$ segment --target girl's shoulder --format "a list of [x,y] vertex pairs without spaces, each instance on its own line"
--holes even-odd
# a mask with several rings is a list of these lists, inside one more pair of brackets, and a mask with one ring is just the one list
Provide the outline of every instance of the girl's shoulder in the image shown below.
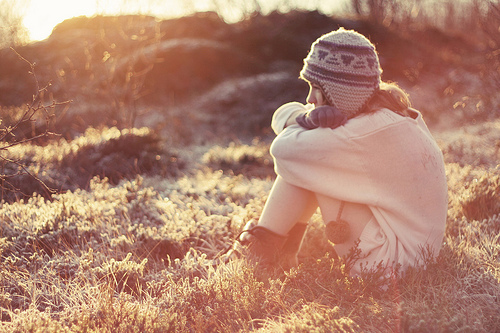
[[408,109],[408,115],[399,114],[386,108],[382,108],[374,112],[359,115],[356,117],[351,119],[344,125],[350,134],[351,137],[362,136],[372,133],[374,133],[394,127],[403,126],[409,124],[418,124],[421,114],[416,110],[412,109]]

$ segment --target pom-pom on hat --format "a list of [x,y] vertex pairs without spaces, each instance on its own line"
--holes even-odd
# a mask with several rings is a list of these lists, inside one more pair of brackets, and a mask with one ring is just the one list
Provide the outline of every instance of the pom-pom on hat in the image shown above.
[[329,103],[337,108],[349,118],[355,117],[363,108],[378,89],[380,84],[382,71],[374,45],[364,36],[356,31],[341,28],[322,36],[314,42],[308,55],[304,60],[304,66],[300,73],[300,77],[309,82],[318,84],[322,89]]

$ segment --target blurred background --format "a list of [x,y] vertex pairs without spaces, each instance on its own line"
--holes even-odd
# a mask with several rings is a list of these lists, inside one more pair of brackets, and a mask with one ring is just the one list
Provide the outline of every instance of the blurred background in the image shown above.
[[161,19],[169,19],[209,11],[216,12],[225,22],[234,23],[257,13],[266,15],[274,11],[287,12],[294,10],[311,11],[315,10],[330,16],[360,15],[369,16],[375,20],[380,20],[386,25],[399,22],[420,21],[421,24],[430,24],[436,27],[447,29],[460,29],[466,31],[470,28],[478,28],[478,19],[490,18],[491,12],[498,10],[498,2],[493,0],[342,0],[335,1],[303,0],[174,0],[161,1],[157,0],[140,1],[136,0],[100,0],[78,1],[50,0],[1,0],[0,5],[1,10],[0,19],[2,32],[0,37],[3,45],[25,43],[44,39],[48,37],[56,25],[66,19],[78,16],[142,14],[154,16]]
[[[134,175],[167,164],[161,157],[163,149],[193,151],[202,146],[259,142],[268,143],[274,136],[270,128],[271,116],[276,108],[289,101],[305,102],[308,86],[297,77],[312,42],[323,34],[339,28],[354,29],[370,38],[377,48],[383,70],[383,80],[396,82],[409,93],[414,107],[420,110],[433,131],[455,130],[468,125],[494,123],[500,115],[500,4],[493,0],[345,0],[341,1],[299,0],[180,0],[158,1],[111,0],[79,1],[45,0],[0,0],[0,133],[1,153],[14,154],[13,145],[23,143],[39,147],[66,142],[82,145],[97,136],[112,128],[118,131],[147,128],[147,136],[129,136],[118,145],[102,146],[96,156],[105,166],[96,169],[76,147],[50,157],[19,150],[17,159],[2,159],[4,170],[1,174],[14,176],[25,173],[22,165],[31,167],[33,173],[60,190],[85,187],[93,175],[109,176],[115,166],[130,160],[130,168],[111,177],[117,181],[127,174]],[[86,170],[81,181],[79,173],[62,180],[48,177],[43,170],[59,170],[59,177],[65,169]],[[499,144],[484,143],[498,151]],[[108,156],[114,152],[120,163]],[[5,165],[12,165],[11,171],[5,171]],[[21,178],[16,184],[27,183]]]

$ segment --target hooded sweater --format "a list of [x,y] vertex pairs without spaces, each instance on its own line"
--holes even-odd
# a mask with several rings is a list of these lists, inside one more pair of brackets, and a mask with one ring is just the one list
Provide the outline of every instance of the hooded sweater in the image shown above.
[[281,106],[273,116],[272,127],[277,135],[271,146],[271,153],[274,159],[276,173],[291,184],[334,199],[368,205],[374,217],[363,229],[359,245],[363,258],[353,270],[358,274],[362,263],[368,268],[381,263],[387,266],[400,264],[403,270],[411,265],[415,265],[425,256],[436,256],[439,252],[444,234],[447,212],[447,185],[442,154],[418,111],[410,109],[411,117],[404,117],[384,108],[373,113],[359,115],[338,128],[321,128],[307,130],[297,125],[285,126],[289,117],[310,110],[311,106],[293,102]]

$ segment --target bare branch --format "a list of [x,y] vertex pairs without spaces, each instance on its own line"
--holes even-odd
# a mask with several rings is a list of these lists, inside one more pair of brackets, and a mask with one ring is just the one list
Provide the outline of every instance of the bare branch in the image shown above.
[[[23,161],[12,159],[8,157],[8,152],[11,148],[52,135],[58,135],[49,130],[52,114],[48,111],[54,109],[58,106],[70,103],[70,101],[62,102],[53,101],[47,105],[43,102],[43,92],[47,91],[50,83],[43,87],[40,87],[40,83],[35,72],[35,64],[29,61],[17,52],[14,48],[10,49],[23,61],[27,63],[30,69],[29,72],[33,77],[35,82],[35,90],[30,103],[26,105],[26,109],[22,112],[20,117],[11,124],[1,124],[5,127],[0,128],[0,150],[3,154],[0,157],[2,164],[2,169],[0,172],[0,187],[3,195],[4,191],[15,192],[20,192],[20,189],[15,185],[14,178],[26,175],[37,181],[48,194],[56,192],[48,186],[36,175],[31,172]],[[35,133],[31,136],[17,139],[15,132],[23,123],[30,122],[36,122],[37,114],[43,114],[45,122],[42,132],[38,134]],[[5,167],[10,165],[15,171],[10,174],[5,174]]]

